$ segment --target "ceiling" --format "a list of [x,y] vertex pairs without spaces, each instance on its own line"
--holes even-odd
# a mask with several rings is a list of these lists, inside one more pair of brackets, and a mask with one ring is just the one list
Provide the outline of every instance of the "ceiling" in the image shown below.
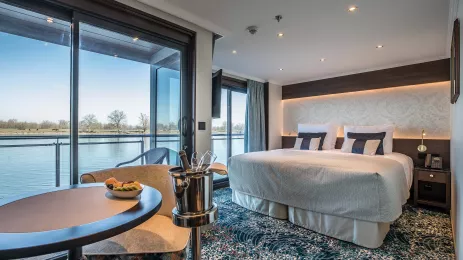
[[[216,42],[213,65],[229,73],[255,79],[268,81],[278,84],[288,84],[379,69],[440,59],[448,56],[450,0],[270,0],[138,0],[224,36]],[[260,27],[256,35],[250,35],[245,29],[251,25]],[[273,18],[280,13],[284,18],[279,23]],[[354,5],[359,9],[349,13],[348,8]],[[279,32],[284,32],[283,38],[276,37]],[[377,50],[376,45],[385,45]],[[320,62],[320,58],[325,58],[325,62]]]

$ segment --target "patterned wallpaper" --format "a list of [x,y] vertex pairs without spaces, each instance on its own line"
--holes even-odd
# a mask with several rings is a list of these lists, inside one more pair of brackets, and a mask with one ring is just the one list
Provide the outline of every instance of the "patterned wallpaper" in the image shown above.
[[[327,123],[335,123],[341,126],[346,125],[374,125],[390,123],[395,125],[394,138],[421,138],[421,129],[425,129],[428,139],[450,139],[450,82],[434,83],[375,90],[330,95],[286,100],[283,101],[283,135],[296,134],[298,123],[312,123],[316,124]],[[343,137],[342,126],[337,135]]]

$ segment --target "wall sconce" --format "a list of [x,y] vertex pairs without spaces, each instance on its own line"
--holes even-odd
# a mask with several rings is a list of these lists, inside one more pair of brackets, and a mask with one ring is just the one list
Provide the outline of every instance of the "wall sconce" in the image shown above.
[[422,140],[421,145],[420,145],[417,147],[418,151],[422,153],[426,152],[427,148],[424,144],[424,137],[426,134],[423,128],[422,133]]

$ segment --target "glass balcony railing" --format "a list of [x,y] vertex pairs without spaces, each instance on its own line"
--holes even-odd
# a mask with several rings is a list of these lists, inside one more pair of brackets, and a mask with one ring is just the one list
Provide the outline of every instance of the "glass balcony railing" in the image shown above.
[[[0,190],[0,199],[33,191],[66,185],[70,184],[70,154],[69,135],[37,135],[35,136],[0,136],[0,182],[3,186]],[[79,135],[79,174],[115,167],[119,163],[130,160],[152,147],[152,135],[136,134],[138,135]],[[156,147],[165,147],[172,150],[171,158],[176,158],[176,153],[180,147],[180,136],[175,134],[157,134],[156,139]],[[227,134],[212,134],[212,151],[218,155],[217,161],[226,164],[227,160]],[[244,134],[232,134],[232,151],[233,155],[244,153]],[[145,162],[141,159],[129,165],[141,165]],[[172,160],[171,165],[176,163]],[[222,177],[217,174],[217,178]]]
[[[0,191],[0,199],[11,196],[33,191],[70,184],[70,155],[69,136],[65,135],[38,135],[36,136],[0,136],[0,181],[3,185]],[[132,159],[150,148],[151,135],[79,135],[79,174],[114,167],[119,163]],[[180,142],[179,135],[172,134],[156,135],[156,147],[168,147],[174,154],[178,150]],[[129,165],[137,165],[144,164],[143,158]]]
[[[227,146],[228,148],[227,139],[227,134],[212,134],[212,150],[217,156],[217,162],[223,163],[223,164],[227,165],[228,157]],[[231,144],[231,156],[232,156],[244,153],[244,134],[230,134]]]

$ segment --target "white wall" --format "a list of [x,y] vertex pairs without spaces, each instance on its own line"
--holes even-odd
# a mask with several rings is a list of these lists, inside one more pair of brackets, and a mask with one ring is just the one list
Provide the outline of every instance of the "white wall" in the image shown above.
[[[463,259],[463,256],[459,249],[463,247],[463,217],[462,213],[463,205],[463,159],[463,96],[460,97],[456,104],[451,106],[451,160],[452,182],[452,199],[451,216],[455,242],[455,246],[457,257],[456,259]],[[463,20],[463,2],[458,3],[458,11],[457,16],[461,23]],[[460,74],[463,75],[463,69],[460,67]],[[460,40],[460,49],[463,49],[463,46]],[[463,85],[463,82],[459,83]]]
[[269,125],[268,123],[269,129],[268,128],[269,134],[269,150],[282,148],[281,140],[283,123],[283,111],[282,90],[282,86],[270,83],[269,86]]
[[[294,136],[297,132],[297,124],[302,123],[322,124],[327,123],[334,123],[340,126],[347,125],[377,125],[389,123],[395,125],[394,138],[421,138],[421,130],[425,129],[428,139],[450,139],[450,82],[445,82],[425,84],[356,92],[303,98],[284,100],[284,135],[288,135],[291,131]],[[339,131],[337,136],[343,136],[342,126]]]
[[134,0],[117,0],[117,1],[155,16],[174,23],[194,31],[196,32],[196,114],[195,118],[196,122],[203,121],[206,122],[206,131],[199,131],[196,129],[195,141],[196,145],[196,151],[200,152],[204,152],[211,149],[211,115],[212,81],[212,33],[196,25],[147,5]]

